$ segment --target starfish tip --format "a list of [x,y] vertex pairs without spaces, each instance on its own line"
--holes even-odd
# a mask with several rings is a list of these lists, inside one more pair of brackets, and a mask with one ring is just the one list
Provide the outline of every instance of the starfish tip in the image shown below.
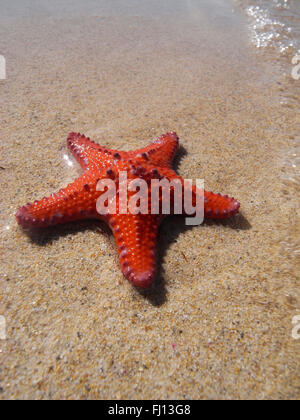
[[232,208],[230,212],[231,215],[235,215],[239,212],[240,204],[237,200],[234,200],[232,204]]
[[143,288],[146,289],[151,287],[153,283],[155,275],[153,271],[144,271],[142,272],[141,272],[132,276],[131,276],[130,280],[133,285],[139,288]]
[[19,208],[15,215],[17,222],[20,225],[24,228],[32,226],[33,224],[31,219],[32,219],[28,211],[27,206],[24,206]]

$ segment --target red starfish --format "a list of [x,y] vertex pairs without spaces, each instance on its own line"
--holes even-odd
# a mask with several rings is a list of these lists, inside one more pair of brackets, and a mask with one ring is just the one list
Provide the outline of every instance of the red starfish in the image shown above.
[[[148,184],[154,178],[158,179],[179,180],[182,186],[184,181],[172,170],[171,165],[179,144],[177,134],[173,132],[164,135],[148,146],[139,150],[127,152],[110,150],[95,143],[83,135],[72,133],[68,136],[67,143],[70,150],[80,164],[84,171],[82,175],[70,185],[49,197],[20,208],[16,214],[17,222],[25,228],[40,228],[82,219],[91,218],[102,219],[108,223],[115,237],[123,273],[135,286],[144,287],[150,287],[155,276],[156,266],[156,251],[159,226],[166,215],[160,214],[133,214],[120,214],[118,199],[116,214],[101,215],[97,212],[96,203],[102,192],[96,190],[99,180],[110,178],[114,181],[118,192],[119,171],[127,171],[128,182],[138,178],[146,180]],[[209,218],[222,219],[237,214],[240,205],[235,199],[204,191],[204,217]],[[192,187],[194,204],[196,197],[196,187]],[[171,205],[175,205],[173,199]]]

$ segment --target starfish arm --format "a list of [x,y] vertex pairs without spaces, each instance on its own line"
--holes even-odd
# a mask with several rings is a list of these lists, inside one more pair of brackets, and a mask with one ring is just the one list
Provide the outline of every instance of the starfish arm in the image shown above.
[[[201,199],[201,205],[205,204],[204,205],[204,219],[225,219],[233,216],[237,214],[239,210],[240,204],[236,199],[227,195],[216,194],[210,191],[204,190],[204,203]],[[190,186],[192,189],[192,204],[195,208],[197,202],[196,194],[197,196],[197,190],[201,196],[203,192],[199,191],[195,186]],[[183,210],[184,208],[184,199],[183,201]]]
[[18,210],[16,214],[17,221],[23,228],[41,228],[53,225],[66,223],[71,221],[80,220],[88,218],[97,218],[99,216],[96,210],[96,200],[100,193],[96,191],[96,183],[91,181],[88,176],[84,174],[71,184],[48,197],[44,197],[42,200],[29,203]]
[[99,145],[83,135],[79,133],[69,133],[67,140],[67,145],[69,149],[73,155],[80,164],[83,169],[86,170],[92,167],[103,168],[108,167],[114,164],[119,159],[127,157],[127,152],[122,152],[105,148],[105,147]]
[[[208,191],[204,191],[204,217],[206,218],[219,219],[223,219],[231,217],[237,214],[240,207],[240,203],[234,198],[227,195],[216,194],[212,192]],[[196,197],[196,188],[197,187],[193,186],[194,197]]]
[[134,215],[131,214],[125,215],[116,214],[109,217],[108,221],[115,238],[118,250],[122,272],[129,281],[136,286],[143,288],[147,288],[151,286],[155,277],[156,269],[156,251],[158,231],[161,218],[159,215],[142,214]]
[[[204,190],[204,218],[220,219],[224,219],[233,216],[237,214],[239,210],[240,204],[236,199],[227,195],[216,194],[212,192]],[[192,197],[192,204],[195,208],[196,204],[196,200],[197,188],[193,185],[185,184],[183,178],[179,176],[172,170],[165,168],[161,168],[159,172],[161,176],[165,177],[170,180],[177,180],[181,182],[182,188],[185,186],[192,189],[191,193]],[[173,192],[173,196],[171,196],[171,203],[174,207],[174,201],[176,197]],[[184,212],[184,190],[182,190],[182,196],[183,200],[182,207]],[[202,195],[201,191],[198,192]]]
[[163,135],[156,140],[148,146],[133,152],[128,152],[129,157],[143,157],[155,166],[171,168],[171,165],[179,146],[179,142],[177,134],[175,132],[171,132]]

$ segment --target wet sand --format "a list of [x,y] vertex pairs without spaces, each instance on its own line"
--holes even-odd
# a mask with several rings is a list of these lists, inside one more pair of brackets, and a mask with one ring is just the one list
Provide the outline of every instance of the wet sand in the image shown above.
[[[1,222],[0,314],[6,317],[8,338],[0,341],[0,399],[72,399],[156,399],[243,398],[292,399],[300,397],[299,352],[300,340],[292,339],[293,317],[300,314],[299,273],[297,258],[299,247],[299,187],[294,165],[299,141],[299,81],[291,80],[286,62],[273,50],[256,51],[250,44],[246,22],[243,17],[218,1],[218,8],[186,0],[183,6],[171,8],[168,2],[161,16],[154,6],[116,11],[86,9],[81,18],[76,8],[52,14],[48,11],[24,18],[7,9],[0,20],[0,51],[7,59],[7,80],[0,82],[1,198],[0,202]],[[67,133],[78,131],[111,148],[128,150],[143,146],[170,129],[178,133],[182,147],[175,163],[176,170],[185,178],[204,178],[207,189],[233,196],[241,202],[241,214],[232,220],[220,223],[206,222],[199,227],[188,228],[181,217],[168,218],[162,226],[159,241],[160,269],[156,283],[150,291],[141,293],[132,287],[122,275],[113,238],[103,225],[94,221],[72,224],[29,235],[16,224],[14,214],[19,206],[49,194],[64,186],[78,174],[77,167],[68,167],[63,159]]]

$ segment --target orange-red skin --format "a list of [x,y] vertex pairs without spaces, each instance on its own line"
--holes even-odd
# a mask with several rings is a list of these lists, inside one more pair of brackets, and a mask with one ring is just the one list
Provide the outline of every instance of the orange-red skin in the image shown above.
[[[162,214],[154,215],[150,214],[150,207],[148,214],[119,214],[119,202],[117,196],[117,210],[116,214],[101,215],[97,212],[96,205],[98,199],[102,192],[96,190],[99,180],[110,178],[115,182],[118,191],[119,171],[127,171],[128,182],[138,178],[145,179],[149,185],[152,178],[172,180],[177,179],[183,184],[183,179],[172,170],[172,162],[178,148],[179,142],[176,133],[172,132],[162,136],[145,148],[134,151],[127,152],[108,149],[95,143],[81,134],[73,133],[69,134],[67,141],[68,147],[83,169],[83,174],[64,189],[43,199],[19,208],[16,214],[17,221],[23,228],[40,228],[62,223],[90,218],[103,219],[110,227],[114,235],[119,255],[122,272],[134,285],[145,289],[152,285],[156,272],[156,254],[159,225],[166,215]],[[232,216],[238,213],[240,205],[235,199],[210,192],[204,191],[204,218],[222,219]],[[193,193],[193,203],[195,202],[196,188],[191,186]]]

